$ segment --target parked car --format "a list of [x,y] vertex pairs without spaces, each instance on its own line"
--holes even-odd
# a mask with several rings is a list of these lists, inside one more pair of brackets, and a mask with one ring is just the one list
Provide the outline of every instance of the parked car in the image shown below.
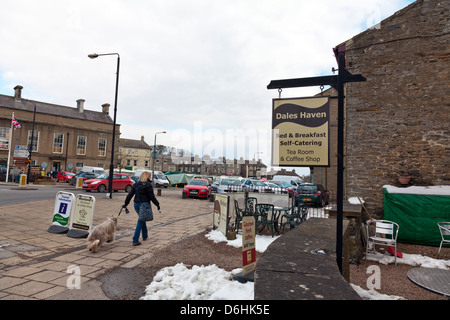
[[189,197],[200,197],[209,198],[212,192],[212,189],[209,180],[207,179],[193,178],[188,184],[184,186],[182,193],[182,197],[184,198]]
[[264,181],[264,182],[267,186],[271,188],[271,192],[277,194],[284,194],[288,193],[288,189],[279,185],[276,184],[269,181]]
[[262,181],[255,179],[243,179],[241,182],[242,187],[242,191],[246,192],[255,192],[268,193],[272,193],[272,189]]
[[75,175],[74,173],[65,171],[61,171],[57,173],[56,177],[58,182],[67,182],[69,183],[74,175]]
[[220,183],[220,180],[217,180],[219,181],[214,181],[216,182],[212,183],[211,188],[212,186],[212,192],[217,192],[217,189]]
[[322,207],[329,202],[329,192],[322,185],[318,184],[303,184],[298,186],[295,195],[295,202],[297,206],[300,203],[310,203],[317,204]]
[[[108,190],[109,182],[109,173],[105,173],[100,175],[94,179],[88,179],[83,181],[83,189],[89,192],[95,190],[99,192],[104,192]],[[115,191],[123,190],[128,193],[132,188],[133,182],[128,175],[124,174],[119,174],[115,173],[113,176],[113,181],[112,190]]]
[[83,181],[87,179],[92,179],[96,178],[99,174],[98,173],[90,172],[80,172],[76,174],[71,178],[69,185],[76,185],[77,178],[80,177],[84,180]]
[[217,193],[234,192],[242,192],[242,187],[241,183],[239,179],[231,179],[226,178],[221,180],[220,183],[217,188]]
[[[288,194],[294,194],[295,190],[296,192],[297,187],[290,184],[286,182],[280,181],[268,181],[271,183],[278,185],[282,190],[286,190]],[[285,193],[284,191],[283,193]]]

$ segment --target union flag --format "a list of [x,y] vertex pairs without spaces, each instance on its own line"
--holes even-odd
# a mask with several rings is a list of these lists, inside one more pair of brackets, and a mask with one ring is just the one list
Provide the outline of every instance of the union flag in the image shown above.
[[12,121],[12,125],[14,126],[14,130],[18,128],[21,128],[21,126],[17,120],[16,120],[14,115],[13,114]]

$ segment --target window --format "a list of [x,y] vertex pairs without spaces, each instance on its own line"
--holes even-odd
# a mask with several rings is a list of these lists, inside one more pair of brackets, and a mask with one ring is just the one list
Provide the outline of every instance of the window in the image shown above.
[[99,138],[98,141],[98,156],[106,157],[106,139],[104,138]]
[[4,127],[0,127],[0,150],[8,150],[9,148],[10,130],[10,128]]
[[85,136],[78,136],[77,143],[77,155],[86,155],[86,143],[87,137]]
[[[39,134],[39,132],[38,131],[34,131],[33,137],[32,148],[31,152],[38,152]],[[30,145],[32,136],[32,130],[29,130],[28,133],[28,138],[27,145]]]
[[62,153],[63,151],[63,145],[64,135],[59,133],[54,133],[53,146],[53,153]]

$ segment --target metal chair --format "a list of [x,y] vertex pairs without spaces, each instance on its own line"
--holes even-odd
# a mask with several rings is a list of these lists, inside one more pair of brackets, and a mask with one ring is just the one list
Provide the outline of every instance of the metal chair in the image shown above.
[[397,238],[399,229],[399,225],[394,222],[386,220],[367,220],[366,225],[367,239],[366,254],[376,252],[375,247],[376,245],[387,246],[387,247],[394,246],[394,256],[395,266],[397,263]]
[[255,226],[257,231],[259,226],[263,227],[257,232],[260,233],[266,228],[264,227],[270,228],[271,233],[273,238],[274,234],[274,223],[273,219],[274,215],[274,206],[271,204],[256,204],[255,211],[255,219],[256,223]]
[[257,198],[253,197],[247,197],[246,201],[245,202],[245,210],[244,215],[255,215],[255,211],[257,202]]
[[449,243],[450,245],[450,222],[439,222],[437,223],[441,234],[441,239],[439,250],[437,256],[439,258],[440,253],[442,246],[445,243]]
[[[289,223],[290,229],[292,229],[306,220],[308,211],[308,207],[304,204],[300,203],[297,207],[293,206],[290,212],[287,212],[282,215],[280,220],[280,224],[282,227],[282,233],[284,233],[285,225]],[[283,220],[287,220],[284,223]]]
[[234,228],[237,233],[239,229],[239,225],[240,225],[242,221],[243,213],[244,210],[239,208],[239,204],[237,199],[234,199],[235,209],[235,223]]

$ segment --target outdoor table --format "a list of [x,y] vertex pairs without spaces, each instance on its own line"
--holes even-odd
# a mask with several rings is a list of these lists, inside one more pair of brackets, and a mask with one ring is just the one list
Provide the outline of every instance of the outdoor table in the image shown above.
[[445,296],[450,298],[450,270],[439,269],[429,268],[420,267],[411,269],[407,272],[407,276],[411,281],[419,286],[431,291]]
[[291,210],[291,208],[287,207],[274,206],[273,220],[274,224],[275,231],[279,234],[280,234],[280,231],[278,229],[279,221],[278,221],[280,217],[282,212],[287,212]]

